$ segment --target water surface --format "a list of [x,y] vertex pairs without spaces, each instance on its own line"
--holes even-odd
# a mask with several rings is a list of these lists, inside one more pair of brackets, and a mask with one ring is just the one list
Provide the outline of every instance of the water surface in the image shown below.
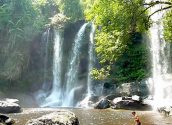
[[[134,121],[132,116],[131,113],[133,111],[125,110],[116,110],[108,109],[104,110],[90,109],[66,109],[73,112],[78,116],[80,123],[80,125],[134,125]],[[24,109],[22,113],[14,114],[9,115],[13,118],[17,119],[17,123],[14,124],[16,125],[25,125],[26,122],[30,119],[37,118],[43,115],[50,113],[54,111],[60,110],[61,109],[39,108],[26,108],[28,109]],[[142,123],[142,125],[172,125],[172,116],[166,117],[163,116],[158,113],[150,111],[136,111],[138,114]]]

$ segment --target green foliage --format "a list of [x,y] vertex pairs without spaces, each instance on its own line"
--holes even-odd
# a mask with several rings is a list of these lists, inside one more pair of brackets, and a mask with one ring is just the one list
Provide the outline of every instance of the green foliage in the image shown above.
[[70,19],[65,16],[61,14],[57,14],[55,15],[51,18],[50,17],[51,21],[51,24],[49,25],[53,25],[55,27],[60,28],[64,28],[65,23]]
[[83,11],[82,6],[80,2],[80,0],[60,0],[59,4],[60,10],[61,12],[69,18],[72,20],[70,21],[76,21],[82,19],[83,19]]
[[[120,0],[113,1],[109,0],[95,0],[92,6],[90,8],[90,5],[86,6],[86,10],[85,13],[87,20],[93,20],[98,29],[96,33],[96,51],[100,61],[102,68],[99,70],[95,69],[92,73],[96,79],[109,78],[104,76],[112,76],[110,75],[112,74],[108,75],[111,70],[111,66],[115,63],[118,58],[120,58],[124,51],[126,51],[133,41],[131,38],[134,33],[138,32],[142,32],[146,31],[147,27],[147,25],[145,25],[147,18],[146,12],[144,6],[143,7],[144,0],[134,0],[130,1]],[[87,0],[84,2],[87,3]],[[135,76],[138,77],[138,75]]]
[[113,82],[120,83],[126,82],[141,81],[141,80],[150,76],[150,62],[149,51],[145,43],[141,43],[139,44],[134,44],[129,46],[127,50],[123,54],[116,62],[112,67],[111,73],[112,75],[110,76]]
[[164,36],[166,40],[166,41],[171,42],[172,42],[172,10],[169,11],[168,10],[165,16],[164,23]]
[[9,57],[7,59],[4,66],[4,70],[1,75],[6,79],[9,80],[15,80],[19,78],[20,78],[22,72],[26,67],[28,63],[28,58],[26,54],[25,56],[22,52],[18,52],[16,51],[14,52],[7,56]]
[[[46,27],[51,25],[60,27],[69,19],[62,15],[57,13],[61,13],[65,14],[70,17],[72,21],[75,21],[83,18],[83,13],[81,5],[79,0],[50,0],[4,0],[0,2],[0,81],[5,81],[11,84],[13,83],[18,84],[16,83],[23,84],[32,84],[32,80],[39,83],[43,80],[42,76],[44,71],[37,64],[41,65],[42,62],[38,62],[42,59],[41,53],[37,44],[40,39],[37,39],[37,36],[42,37],[39,35]],[[50,54],[49,58],[52,58],[52,54],[53,48],[49,46],[49,54]],[[31,55],[33,47],[30,46],[35,46],[34,55]],[[53,40],[52,39],[52,33],[49,39]],[[29,67],[30,62],[33,66]],[[24,85],[17,85],[22,87]],[[34,74],[40,74],[37,76]]]
[[7,0],[0,4],[0,65],[1,63],[0,70],[0,78],[6,80],[13,81],[18,80],[21,76],[23,72],[27,70],[30,57],[30,47],[32,43],[33,38],[38,35],[45,26],[45,24],[48,24],[50,20],[49,19],[52,15],[58,11],[57,5],[55,1],[51,0],[52,1],[42,0],[37,1],[33,0]]

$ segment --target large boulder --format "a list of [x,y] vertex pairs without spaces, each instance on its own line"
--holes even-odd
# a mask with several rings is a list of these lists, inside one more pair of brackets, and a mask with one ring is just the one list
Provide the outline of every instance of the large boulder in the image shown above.
[[65,110],[61,110],[48,114],[36,119],[30,120],[25,124],[27,125],[79,125],[79,121],[75,114],[69,111]]
[[118,109],[138,109],[142,108],[142,104],[139,102],[132,100],[122,100],[120,101],[115,104],[115,108]]
[[147,97],[149,94],[149,90],[148,85],[146,81],[141,81],[143,82],[136,82],[138,83],[134,82],[130,83],[125,83],[118,86],[116,90],[116,94],[122,96],[127,96],[138,95],[142,97]]
[[15,100],[11,99],[9,99],[5,101],[0,101],[0,113],[17,113],[21,112],[21,108],[19,104],[15,103],[17,100],[13,99]]
[[151,109],[149,105],[143,103],[139,96],[135,95],[136,96],[128,97],[119,97],[115,98],[112,102],[112,108],[117,109],[134,109],[145,110],[149,110]]
[[14,119],[9,118],[8,116],[4,115],[1,114],[0,117],[0,125],[11,125],[15,123]]
[[105,99],[101,99],[100,101],[95,104],[94,108],[97,109],[103,109],[110,108],[111,104],[111,102],[109,100]]

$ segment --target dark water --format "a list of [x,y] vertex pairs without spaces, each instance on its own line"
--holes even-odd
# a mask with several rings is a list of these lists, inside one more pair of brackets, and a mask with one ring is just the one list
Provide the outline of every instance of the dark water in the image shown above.
[[[134,121],[131,114],[132,111],[124,110],[115,110],[109,109],[105,110],[87,109],[66,109],[73,112],[78,116],[80,123],[80,125],[134,125]],[[172,116],[166,117],[163,116],[158,113],[150,111],[137,111],[138,116],[139,116],[142,123],[142,125],[172,125]],[[30,119],[37,118],[43,115],[50,113],[54,111],[61,110],[59,109],[44,109],[39,108],[32,109],[34,108],[30,108],[28,109],[24,109],[22,113],[17,114],[13,114],[9,115],[11,117],[17,120],[18,121],[14,124],[17,125],[25,125],[26,122]]]

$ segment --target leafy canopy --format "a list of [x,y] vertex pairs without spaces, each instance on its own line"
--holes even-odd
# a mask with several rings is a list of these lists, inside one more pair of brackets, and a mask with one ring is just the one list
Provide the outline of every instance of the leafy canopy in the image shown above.
[[[109,75],[107,71],[110,71],[110,66],[121,56],[128,46],[128,45],[132,44],[132,36],[137,32],[143,32],[146,30],[147,26],[147,16],[145,12],[144,11],[145,9],[143,5],[144,4],[144,0],[134,0],[130,1],[122,0],[95,0],[91,8],[89,5],[88,9],[86,9],[85,13],[87,20],[93,20],[98,29],[96,33],[96,51],[100,59],[100,63],[101,63],[104,69],[96,70],[95,70],[91,73],[97,78],[105,78]],[[105,77],[101,77],[103,73]]]

